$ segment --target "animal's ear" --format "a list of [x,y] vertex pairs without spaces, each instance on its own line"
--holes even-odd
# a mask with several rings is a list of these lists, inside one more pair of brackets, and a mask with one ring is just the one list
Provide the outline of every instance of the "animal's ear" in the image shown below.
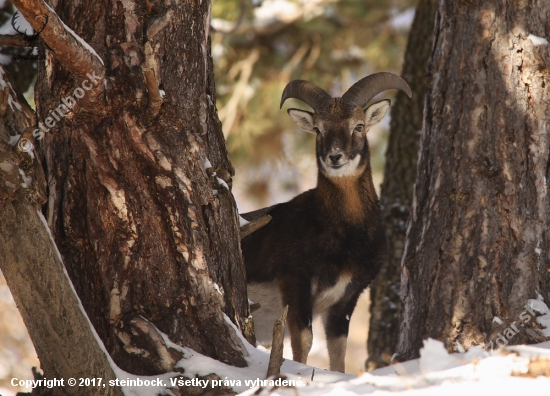
[[313,122],[313,113],[303,110],[291,108],[287,110],[290,116],[301,129],[307,132],[315,134]]
[[365,127],[367,128],[372,126],[380,122],[385,115],[390,106],[391,101],[387,99],[376,102],[371,105],[364,110],[365,116]]

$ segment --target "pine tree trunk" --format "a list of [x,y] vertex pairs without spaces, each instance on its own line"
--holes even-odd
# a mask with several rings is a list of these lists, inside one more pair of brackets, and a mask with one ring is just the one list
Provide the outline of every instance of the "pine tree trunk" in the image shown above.
[[[49,129],[40,143],[49,189],[46,217],[75,288],[101,339],[119,367],[131,373],[152,374],[171,370],[178,356],[161,355],[157,349],[155,336],[142,330],[151,323],[174,342],[231,365],[245,366],[242,344],[226,321],[224,314],[244,330],[248,313],[244,267],[240,253],[236,206],[228,186],[233,170],[228,158],[215,104],[215,91],[209,43],[210,1],[189,0],[163,3],[125,1],[115,2],[83,0],[78,3],[62,0],[55,7],[61,19],[93,48],[104,62],[105,82],[100,77],[96,84],[104,84],[103,94],[90,98],[88,90],[78,99],[84,76],[76,76],[67,70],[70,60],[64,63],[44,46],[40,49],[47,61],[40,65],[36,93],[39,120]],[[53,111],[72,96],[76,102],[71,113],[57,120]]]
[[371,286],[371,304],[370,309],[371,317],[369,326],[367,371],[388,365],[395,350],[399,327],[399,316],[401,303],[399,294],[401,262],[406,231],[406,224],[412,202],[413,188],[416,178],[417,154],[422,123],[425,91],[426,87],[425,70],[432,47],[434,22],[437,0],[420,0],[417,6],[415,17],[411,29],[404,59],[402,76],[410,85],[413,95],[411,100],[401,91],[397,92],[396,102],[392,110],[391,129],[386,156],[386,162],[381,193],[384,220],[389,251],[388,260]]
[[[429,80],[417,180],[405,247],[402,275],[401,297],[403,302],[402,318],[397,350],[400,360],[416,357],[424,339],[428,337],[444,340],[449,351],[490,343],[498,333],[498,323],[492,320],[496,315],[506,324],[514,322],[525,309],[524,305],[540,293],[549,303],[549,203],[546,183],[550,169],[549,142],[550,93],[547,86],[550,47],[546,44],[536,46],[537,39],[532,36],[547,37],[550,30],[550,3],[546,1],[488,1],[480,2],[441,0],[436,17],[435,42],[428,69]],[[534,341],[538,338],[528,322],[508,341],[513,344]]]

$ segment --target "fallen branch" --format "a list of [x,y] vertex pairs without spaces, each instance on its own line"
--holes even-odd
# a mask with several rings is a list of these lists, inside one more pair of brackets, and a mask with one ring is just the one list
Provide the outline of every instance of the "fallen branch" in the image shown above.
[[268,378],[274,375],[280,375],[280,368],[284,360],[283,357],[283,347],[284,335],[286,323],[286,319],[288,311],[288,304],[283,310],[280,318],[275,321],[273,332],[273,337],[272,346],[268,368],[266,378]]
[[242,239],[247,236],[256,231],[260,228],[264,226],[269,223],[272,218],[270,215],[265,215],[257,219],[251,221],[247,224],[244,225],[240,227],[240,235],[241,239]]

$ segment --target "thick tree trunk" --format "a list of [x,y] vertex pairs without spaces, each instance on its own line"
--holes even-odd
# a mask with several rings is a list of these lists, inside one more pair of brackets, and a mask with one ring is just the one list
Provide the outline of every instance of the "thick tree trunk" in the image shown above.
[[385,228],[388,241],[388,260],[371,286],[370,324],[369,326],[367,371],[388,365],[395,350],[399,327],[399,316],[401,304],[399,292],[400,288],[401,264],[406,231],[406,223],[409,215],[416,175],[418,146],[422,127],[424,100],[426,85],[425,71],[432,47],[435,12],[437,8],[437,0],[420,0],[417,6],[404,58],[402,76],[410,85],[413,95],[411,100],[401,90],[397,93],[396,102],[392,109],[391,130],[389,138],[381,197]]
[[15,147],[8,145],[16,142],[16,137],[35,123],[34,113],[18,91],[14,80],[9,78],[0,65],[0,255],[0,267],[31,337],[43,369],[49,378],[64,379],[64,387],[55,390],[66,395],[123,395],[119,387],[84,389],[67,384],[68,378],[101,378],[106,382],[115,379],[115,372],[110,364],[108,354],[97,341],[89,322],[71,285],[45,222],[38,209],[45,200],[46,185],[42,168],[33,153],[23,152],[25,140]]
[[[191,0],[161,3],[60,1],[55,6],[61,20],[94,49],[79,44],[52,13],[41,36],[48,46],[40,48],[47,61],[40,65],[36,93],[39,121],[45,124],[40,146],[49,186],[46,217],[73,283],[96,330],[119,367],[135,374],[152,374],[171,370],[178,357],[167,354],[151,324],[166,334],[172,341],[229,364],[245,367],[242,344],[226,321],[224,314],[245,331],[248,313],[244,268],[240,254],[236,207],[228,187],[233,170],[228,158],[215,104],[215,90],[209,48],[210,1]],[[43,21],[49,10],[40,4],[25,8],[25,0],[14,1],[29,21]],[[73,104],[71,111],[53,111],[68,103]]]
[[[546,183],[549,176],[550,92],[547,87],[550,47],[546,44],[536,46],[550,31],[550,4],[546,1],[492,1],[478,2],[441,0],[436,18],[435,43],[428,70],[429,81],[417,181],[405,247],[402,275],[402,319],[397,349],[400,360],[416,357],[424,339],[430,337],[444,341],[450,351],[490,342],[496,335],[499,324],[492,319],[499,316],[508,325],[525,310],[524,305],[539,293],[549,302],[549,200]],[[525,324],[508,342],[517,343],[538,339],[537,334]]]

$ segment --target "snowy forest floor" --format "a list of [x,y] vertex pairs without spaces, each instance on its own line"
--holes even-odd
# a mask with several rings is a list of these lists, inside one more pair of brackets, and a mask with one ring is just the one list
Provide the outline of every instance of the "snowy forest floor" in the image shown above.
[[[359,375],[336,373],[295,362],[289,359],[285,360],[281,368],[282,377],[295,386],[282,386],[274,384],[275,379],[265,380],[270,353],[262,347],[255,348],[246,341],[226,316],[226,321],[232,326],[246,348],[248,367],[240,368],[225,364],[173,343],[164,335],[166,345],[182,352],[183,358],[174,366],[177,371],[151,377],[131,375],[113,366],[117,377],[121,380],[161,380],[164,386],[122,386],[125,396],[175,395],[170,388],[174,389],[173,382],[183,378],[202,378],[201,387],[212,389],[218,387],[231,388],[242,396],[263,395],[296,396],[313,395],[349,396],[372,394],[376,395],[393,393],[401,395],[487,395],[522,395],[526,393],[547,394],[550,387],[550,341],[534,345],[507,346],[505,337],[495,343],[495,350],[488,351],[475,347],[466,352],[451,354],[447,352],[442,342],[430,339],[425,340],[418,359],[394,365]],[[545,336],[550,336],[550,310],[540,298],[528,301],[529,309],[538,312],[537,322],[544,328],[542,332]],[[0,396],[14,396],[15,392],[0,388]],[[211,373],[218,375],[219,380],[215,380]]]

